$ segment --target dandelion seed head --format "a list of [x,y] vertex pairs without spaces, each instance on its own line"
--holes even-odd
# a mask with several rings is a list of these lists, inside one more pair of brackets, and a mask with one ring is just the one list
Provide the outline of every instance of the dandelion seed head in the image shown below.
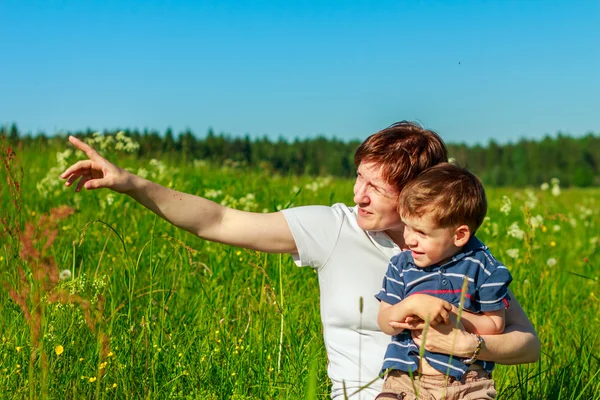
[[72,274],[70,270],[66,269],[60,272],[59,277],[60,280],[67,280],[71,278],[72,276]]

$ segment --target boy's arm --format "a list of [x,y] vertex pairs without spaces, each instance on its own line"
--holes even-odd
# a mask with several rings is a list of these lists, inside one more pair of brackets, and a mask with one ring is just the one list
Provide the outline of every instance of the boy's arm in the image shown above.
[[[501,334],[504,330],[505,324],[505,309],[500,310],[491,312],[474,313],[464,310],[461,314],[461,321],[467,331],[471,333],[475,333],[483,335]],[[457,313],[458,309],[453,306],[453,312]]]
[[[380,301],[380,308],[378,316],[378,323],[381,330],[385,333],[391,335],[395,335],[403,331],[405,328],[395,327],[396,324],[406,322],[409,318],[414,320],[423,321],[430,320],[430,325],[434,326],[440,323],[448,324],[449,320],[449,315],[452,309],[452,305],[446,301],[429,295],[421,294],[417,294],[406,297],[398,303],[391,305],[384,301]],[[415,322],[411,322],[411,327],[415,326]]]
[[[400,306],[403,302],[397,303],[396,305],[392,305],[384,301],[380,301],[380,307],[377,321],[381,331],[389,335],[393,336],[398,334],[405,329],[396,329],[390,326],[391,319],[394,312],[398,313],[398,315],[405,314],[405,317],[401,319],[403,322],[408,315],[409,315],[407,311],[402,309],[402,306]],[[394,309],[395,306],[399,306],[395,310]]]
[[292,253],[297,251],[295,242],[284,215],[279,212],[267,214],[246,212],[228,208],[204,198],[176,191],[142,178],[122,169],[103,158],[89,145],[70,135],[69,141],[87,155],[88,159],[75,163],[61,174],[61,178],[66,180],[66,185],[70,186],[77,182],[76,191],[80,191],[82,187],[88,190],[107,188],[120,193],[126,194],[162,218],[174,225],[206,240],[273,253]]

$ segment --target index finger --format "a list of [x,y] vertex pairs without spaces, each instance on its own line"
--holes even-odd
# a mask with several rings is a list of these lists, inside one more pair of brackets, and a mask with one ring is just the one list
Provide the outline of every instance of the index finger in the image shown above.
[[81,150],[92,160],[97,158],[100,157],[96,150],[86,143],[80,140],[74,136],[69,136],[69,141],[76,147]]

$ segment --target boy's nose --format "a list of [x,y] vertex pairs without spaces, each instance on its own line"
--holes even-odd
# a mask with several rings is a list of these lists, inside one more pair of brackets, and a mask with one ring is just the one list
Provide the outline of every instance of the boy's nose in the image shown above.
[[414,247],[417,245],[417,241],[415,235],[405,231],[404,238],[405,243],[407,246]]

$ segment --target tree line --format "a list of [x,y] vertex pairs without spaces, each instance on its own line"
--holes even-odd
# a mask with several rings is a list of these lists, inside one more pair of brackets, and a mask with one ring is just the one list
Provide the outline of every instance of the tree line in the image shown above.
[[[286,174],[328,175],[351,178],[356,173],[352,154],[361,143],[357,140],[347,141],[321,136],[290,141],[283,139],[271,140],[266,137],[252,139],[248,136],[236,137],[223,133],[216,133],[210,128],[205,137],[198,137],[190,129],[176,134],[169,128],[163,134],[154,130],[127,130],[123,133],[138,143],[137,156],[147,158],[165,158],[185,163],[198,159],[221,165],[229,161],[250,167],[269,168],[278,173]],[[486,185],[497,186],[537,186],[554,178],[560,179],[561,186],[600,186],[600,135],[591,133],[581,137],[573,137],[559,133],[554,137],[547,136],[540,140],[522,139],[515,143],[500,144],[492,139],[486,146],[447,143],[450,157],[479,176]],[[0,135],[6,137],[13,145],[34,146],[41,149],[57,145],[56,140],[71,134],[81,137],[92,137],[94,130],[70,132],[50,137],[43,132],[22,134],[16,124],[0,126]],[[106,131],[104,135],[115,135],[118,131]]]

